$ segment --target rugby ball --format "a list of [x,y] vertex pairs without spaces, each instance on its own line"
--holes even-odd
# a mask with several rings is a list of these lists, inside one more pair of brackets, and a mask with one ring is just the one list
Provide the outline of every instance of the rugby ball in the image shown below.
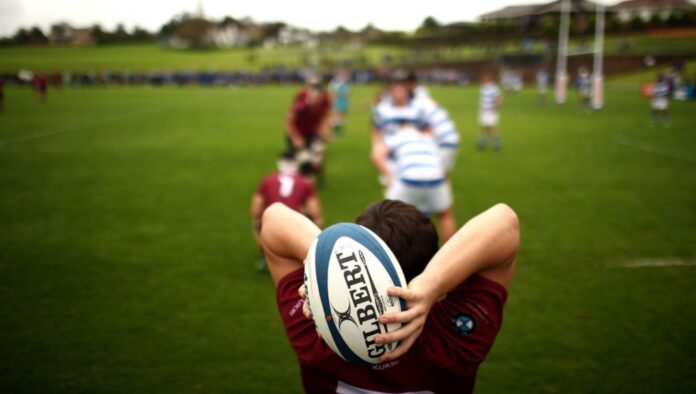
[[305,260],[305,277],[304,283],[307,296],[306,301],[319,334],[331,349],[348,362],[356,364],[378,364],[380,356],[397,347],[399,343],[385,344],[375,344],[375,335],[394,331],[401,327],[401,323],[380,324],[378,318],[386,312],[398,312],[407,310],[407,304],[400,298],[387,296],[387,289],[392,286],[405,287],[406,282],[399,263],[387,245],[374,233],[365,227],[352,223],[339,223],[325,229],[313,242]]

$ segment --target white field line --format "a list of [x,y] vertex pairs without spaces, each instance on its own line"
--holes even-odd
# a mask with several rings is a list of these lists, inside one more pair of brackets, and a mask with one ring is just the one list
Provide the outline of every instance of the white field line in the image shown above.
[[126,119],[139,117],[141,116],[163,111],[171,108],[175,106],[168,106],[168,107],[133,113],[114,117],[94,122],[74,125],[67,127],[44,131],[23,135],[17,137],[0,140],[0,147],[37,139],[54,135],[81,130],[97,126],[101,126],[121,121]]
[[676,151],[664,151],[656,148],[648,144],[644,143],[636,143],[619,138],[615,138],[613,142],[619,145],[627,147],[645,152],[686,162],[692,163],[696,163],[696,156],[687,153]]
[[612,264],[610,265],[614,267],[625,268],[634,268],[657,267],[673,267],[696,266],[696,260],[688,260],[677,258],[645,258],[630,261],[626,261]]

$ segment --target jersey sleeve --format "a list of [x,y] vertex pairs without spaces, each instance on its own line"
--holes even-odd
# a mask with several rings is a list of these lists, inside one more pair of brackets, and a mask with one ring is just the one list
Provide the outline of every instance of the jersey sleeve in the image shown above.
[[261,195],[262,196],[266,197],[267,196],[267,192],[269,181],[269,177],[266,177],[262,179],[262,180],[259,184],[256,190],[256,193]]
[[305,103],[305,95],[304,91],[297,93],[294,98],[291,106],[291,110],[296,113],[300,111],[304,107]]
[[298,290],[304,283],[304,269],[301,268],[288,274],[279,281],[277,285],[277,304],[286,334],[293,349],[300,361],[307,364],[314,365],[332,357],[335,353],[321,340],[316,331],[313,321],[305,317],[302,310],[304,300],[298,295]]
[[309,181],[303,178],[301,178],[303,183],[303,197],[302,201],[305,203],[310,199],[314,197],[315,197],[316,193],[313,184]]
[[461,370],[461,363],[480,364],[491,349],[502,324],[503,307],[507,297],[507,291],[499,284],[478,275],[474,275],[461,284],[447,295],[444,299],[434,305],[427,319],[425,327],[419,339],[424,349],[428,349],[429,360],[454,374]]
[[403,133],[397,133],[392,135],[388,135],[383,138],[384,143],[388,150],[393,153],[401,143],[403,139],[402,137]]
[[379,104],[377,104],[372,107],[371,112],[371,123],[373,128],[379,130],[383,129],[382,128],[382,117],[380,111]]

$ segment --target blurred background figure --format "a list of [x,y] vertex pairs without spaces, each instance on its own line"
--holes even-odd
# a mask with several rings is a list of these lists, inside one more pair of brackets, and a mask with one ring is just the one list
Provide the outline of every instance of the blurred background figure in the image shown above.
[[331,103],[330,95],[326,92],[319,76],[311,75],[307,78],[305,86],[295,97],[285,119],[287,147],[289,152],[294,156],[297,151],[308,150],[314,155],[320,154],[322,160],[315,165],[314,173],[318,187],[323,187],[325,183],[324,175],[325,157],[323,143],[330,141]]
[[458,149],[460,138],[459,132],[446,109],[439,105],[431,96],[427,88],[423,85],[419,83],[418,76],[413,72],[409,72],[406,77],[406,86],[410,93],[410,101],[421,113],[424,117],[424,124],[431,129],[435,136],[439,149],[443,164],[449,173],[454,167]]
[[259,237],[261,229],[261,220],[264,210],[273,203],[280,202],[292,209],[305,215],[321,229],[323,222],[320,203],[314,188],[309,178],[312,172],[312,166],[299,166],[293,154],[285,151],[278,159],[278,170],[263,178],[252,198],[251,207],[254,234],[261,256],[256,265],[257,270],[262,272],[267,270],[266,262],[259,243]]
[[549,77],[547,72],[543,69],[539,69],[536,74],[537,92],[537,98],[539,104],[546,104],[546,99],[548,87],[548,83]]
[[38,98],[40,102],[45,102],[46,97],[47,93],[48,83],[48,79],[46,75],[39,73],[40,74],[35,74],[32,82]]
[[502,146],[498,127],[499,117],[499,110],[502,104],[502,97],[499,89],[490,73],[483,73],[481,80],[479,107],[479,123],[481,127],[481,135],[478,144],[478,150],[484,150],[487,148],[489,139],[491,138],[494,152],[500,150]]
[[576,81],[576,86],[579,98],[578,108],[582,112],[588,113],[592,112],[591,101],[591,87],[592,83],[590,73],[586,67],[582,66],[578,70]]
[[334,98],[332,125],[332,129],[335,135],[339,135],[343,134],[345,126],[344,121],[349,108],[349,98],[351,87],[349,71],[339,71],[330,85]]
[[660,119],[663,127],[667,128],[671,126],[671,121],[669,111],[669,100],[672,93],[669,81],[664,74],[658,74],[657,80],[652,89],[650,102],[651,110],[651,118],[649,126],[652,127],[656,127]]

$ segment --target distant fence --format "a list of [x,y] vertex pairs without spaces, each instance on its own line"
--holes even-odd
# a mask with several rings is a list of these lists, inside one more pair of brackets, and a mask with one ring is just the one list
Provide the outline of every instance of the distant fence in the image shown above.
[[[58,72],[41,75],[53,86],[135,86],[139,85],[162,86],[185,86],[192,85],[208,87],[221,86],[278,85],[303,83],[308,70],[302,69],[278,69],[255,72],[238,71],[232,72],[189,71],[175,72]],[[497,74],[504,69],[515,69],[527,83],[533,82],[538,69],[544,69],[551,74],[555,73],[555,56],[523,54],[518,56],[506,55],[491,59],[443,62],[439,64],[410,64],[407,68],[416,72],[421,82],[431,84],[448,84],[465,85],[473,81],[477,82],[483,73]],[[645,56],[631,55],[611,55],[604,58],[604,76],[609,76],[647,69]],[[354,83],[379,83],[385,81],[392,70],[401,67],[394,65],[389,67],[355,69],[351,71],[351,78]],[[29,85],[33,83],[32,73],[26,70],[13,73],[5,73],[0,76],[8,85]],[[650,60],[656,70],[663,69],[671,65],[682,63],[691,58],[687,56],[654,56]],[[568,57],[568,68],[572,74],[580,67],[592,68],[592,54],[584,54]],[[334,76],[334,71],[324,73],[327,81]]]

